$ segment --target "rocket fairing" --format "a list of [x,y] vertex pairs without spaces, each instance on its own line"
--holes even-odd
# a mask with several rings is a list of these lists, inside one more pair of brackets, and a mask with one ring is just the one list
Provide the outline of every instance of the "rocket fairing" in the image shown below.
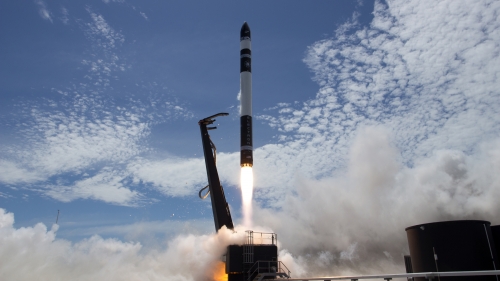
[[242,167],[246,166],[253,167],[253,151],[252,128],[252,84],[251,61],[251,40],[250,29],[246,21],[241,28],[240,37],[240,102],[241,112],[240,116],[241,132],[241,142],[240,165]]

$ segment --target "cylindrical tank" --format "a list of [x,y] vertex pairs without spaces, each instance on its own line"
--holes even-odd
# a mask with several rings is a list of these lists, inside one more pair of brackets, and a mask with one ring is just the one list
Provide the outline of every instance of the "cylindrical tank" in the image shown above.
[[[491,226],[491,228],[493,239],[495,246],[494,248],[496,249],[497,257],[498,258],[499,253],[500,255],[500,225],[494,225],[496,226]],[[497,265],[497,269],[500,269],[500,266]],[[500,275],[499,278],[500,280]]]
[[[449,221],[421,224],[409,227],[405,229],[407,234],[413,272],[475,271],[480,270],[495,270],[498,266],[492,233],[490,226],[490,222],[477,220],[460,220],[458,221]],[[441,277],[440,280],[480,280],[497,281],[496,276],[477,276],[473,277]],[[426,280],[423,278],[416,278],[416,280]]]

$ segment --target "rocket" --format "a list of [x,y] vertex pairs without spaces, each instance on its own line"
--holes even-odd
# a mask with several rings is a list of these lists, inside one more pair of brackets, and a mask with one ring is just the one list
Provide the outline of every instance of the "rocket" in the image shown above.
[[252,83],[251,60],[251,40],[250,29],[247,23],[244,21],[240,34],[240,111],[241,139],[240,164],[241,167],[253,167],[253,152],[252,129]]

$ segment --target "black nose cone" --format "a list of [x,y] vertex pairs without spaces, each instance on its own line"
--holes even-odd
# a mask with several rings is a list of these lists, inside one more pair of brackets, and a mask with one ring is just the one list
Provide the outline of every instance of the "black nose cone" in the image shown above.
[[244,22],[244,23],[241,29],[240,36],[240,40],[244,40],[249,39],[251,38],[250,31],[250,29],[247,23],[248,22]]

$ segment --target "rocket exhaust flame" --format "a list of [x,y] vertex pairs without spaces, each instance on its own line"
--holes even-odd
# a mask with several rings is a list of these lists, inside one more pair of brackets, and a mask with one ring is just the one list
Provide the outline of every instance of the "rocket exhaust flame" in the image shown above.
[[249,166],[245,166],[241,168],[241,175],[240,179],[241,183],[242,198],[243,218],[243,224],[247,227],[252,227],[252,208],[253,186],[253,168]]
[[225,271],[225,263],[223,262],[217,262],[216,266],[215,267],[213,277],[213,281],[226,281],[228,280],[228,276]]

